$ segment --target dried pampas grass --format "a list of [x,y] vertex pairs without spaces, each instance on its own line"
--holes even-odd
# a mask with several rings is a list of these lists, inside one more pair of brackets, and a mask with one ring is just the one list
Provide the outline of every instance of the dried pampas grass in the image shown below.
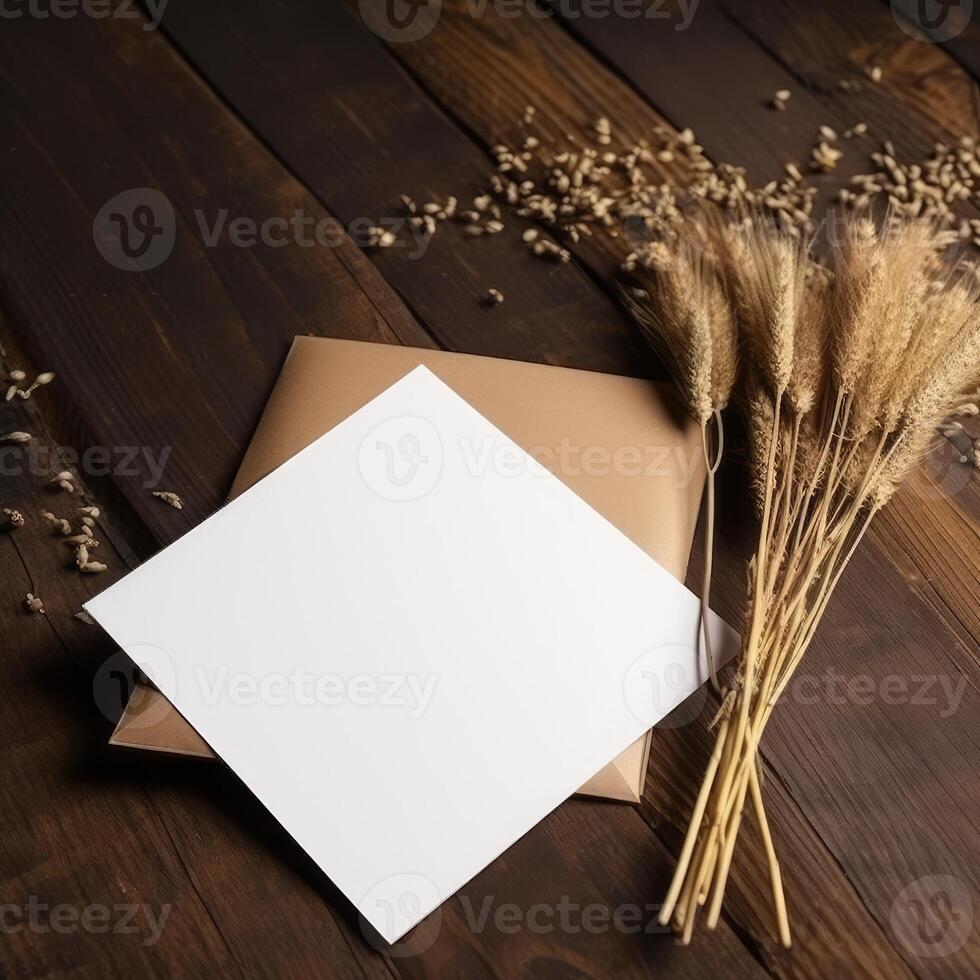
[[660,917],[689,942],[699,910],[704,905],[709,930],[717,926],[744,807],[753,806],[769,865],[778,935],[788,947],[790,932],[779,867],[765,816],[756,751],[773,707],[806,652],[842,572],[874,516],[926,450],[940,424],[980,380],[980,313],[975,280],[957,276],[942,256],[949,237],[930,221],[854,217],[845,224],[826,267],[816,261],[811,244],[782,233],[757,214],[726,225],[697,223],[674,243],[648,247],[624,288],[625,302],[646,336],[670,364],[689,409],[707,435],[709,422],[717,426],[719,449],[708,468],[712,475],[720,456],[721,411],[732,400],[744,415],[750,439],[753,482],[760,520],[758,544],[749,566],[746,623],[735,675],[724,696],[715,745]]
[[674,241],[672,248],[663,243],[653,243],[645,253],[644,264],[621,289],[622,300],[651,345],[668,367],[690,411],[700,424],[706,469],[706,558],[701,597],[701,631],[713,686],[720,691],[707,623],[713,552],[715,500],[715,479],[725,445],[722,412],[728,406],[738,375],[738,342],[735,318],[722,264],[702,232],[697,236]]

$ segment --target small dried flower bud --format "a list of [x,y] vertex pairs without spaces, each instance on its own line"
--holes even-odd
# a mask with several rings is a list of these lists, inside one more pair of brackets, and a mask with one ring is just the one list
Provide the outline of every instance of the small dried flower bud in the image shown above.
[[30,442],[32,437],[29,433],[18,431],[13,431],[0,436],[0,442],[4,442],[14,444],[25,444]]
[[45,611],[42,599],[32,593],[27,593],[24,600],[24,606],[29,613],[44,614]]
[[12,400],[18,390],[18,386],[15,384],[11,384],[8,388],[5,395],[5,401],[8,402]]
[[76,552],[76,566],[79,568],[88,563],[89,559],[89,552],[87,547],[84,543],[80,543],[77,547]]
[[79,567],[79,570],[84,573],[96,574],[104,571],[107,569],[107,565],[103,563],[95,561],[89,561]]
[[95,526],[95,521],[89,516],[85,515],[80,518],[82,525],[86,528],[90,529]]
[[2,513],[6,518],[7,522],[10,526],[15,528],[24,526],[25,520],[23,516],[19,511],[9,508],[3,508]]
[[94,518],[100,517],[100,508],[96,506],[85,506],[78,508],[78,512],[89,517]]
[[173,508],[179,510],[183,508],[183,503],[179,495],[173,492],[165,491],[153,491],[152,495]]
[[23,382],[26,378],[26,374],[23,370],[15,369],[10,372],[9,376],[9,380],[15,382]]

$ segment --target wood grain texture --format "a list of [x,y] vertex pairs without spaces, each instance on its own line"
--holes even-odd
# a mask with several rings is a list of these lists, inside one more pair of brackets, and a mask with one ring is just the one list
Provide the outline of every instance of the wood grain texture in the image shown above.
[[[552,25],[513,25],[489,14],[475,22],[463,4],[446,4],[436,33],[416,43],[392,45],[392,52],[406,64],[425,90],[486,145],[505,134],[529,102],[538,108],[543,127],[583,135],[606,104],[615,107],[614,125],[632,135],[648,129],[663,119]],[[213,26],[186,14],[171,29],[202,70],[270,140],[278,131],[268,103],[255,96],[262,87],[245,74],[245,62],[231,63]],[[281,87],[293,74],[282,56],[288,48],[280,41],[271,47],[261,40],[270,32],[288,30],[267,17],[254,27],[248,47],[253,57]],[[325,118],[332,110],[315,88],[291,83],[290,96],[308,117]],[[331,45],[358,46],[350,37],[350,26],[337,20],[333,35],[313,35],[326,49]],[[296,156],[293,141],[282,152],[295,170],[314,173],[315,165],[304,147]],[[589,78],[589,89],[548,84],[557,72],[570,78]],[[741,586],[737,551],[729,555],[735,572],[731,577],[731,595],[736,601]],[[607,270],[582,248],[577,250],[581,260],[601,275]],[[495,96],[490,105],[479,101],[489,82]],[[371,60],[371,74],[384,77],[385,68]],[[420,113],[418,96],[410,102],[413,115]],[[804,836],[810,828],[798,817]],[[854,894],[861,915],[869,916]],[[758,934],[767,935],[763,924]],[[684,815],[675,811],[675,821]]]
[[[970,785],[962,776],[976,752],[970,719],[975,716],[975,635],[966,635],[959,644],[946,630],[943,619],[926,611],[925,604],[908,602],[908,587],[887,555],[894,548],[907,555],[901,545],[875,535],[855,561],[837,604],[829,612],[811,659],[819,694],[804,704],[789,701],[769,740],[772,761],[779,775],[809,769],[815,785],[839,780],[834,749],[841,730],[852,730],[851,745],[870,746],[869,771],[893,774],[885,820],[936,823],[932,841],[912,853],[907,865],[881,874],[856,855],[877,849],[884,832],[874,819],[859,825],[848,841],[846,860],[850,880],[883,935],[890,935],[890,906],[906,883],[937,868],[955,867],[962,879],[976,889],[968,858],[972,788],[961,796],[940,827],[935,821],[934,799]],[[502,21],[473,20],[457,5],[444,11],[440,32],[410,45],[392,45],[393,53],[407,61],[429,91],[450,102],[468,127],[487,138],[503,122],[477,103],[476,92],[487,82],[487,64],[474,64],[484,31],[496,38],[500,52],[509,48],[499,41],[508,28]],[[901,678],[930,677],[933,684],[965,685],[966,704],[959,704],[952,719],[942,719],[942,734],[933,739],[941,703],[923,706],[921,725],[891,706],[856,704],[850,694],[834,691],[836,671],[857,673],[879,693]],[[837,803],[830,807],[822,796],[794,794],[819,835],[834,845],[845,843],[833,833],[843,822]],[[901,784],[904,767],[892,750],[896,741],[929,770],[926,760],[943,757],[949,765],[934,781],[925,778],[910,792]],[[875,643],[864,641],[856,659],[838,637],[865,636],[868,622],[887,623],[898,611],[912,639],[906,651],[895,647],[889,633],[874,629]],[[720,604],[742,593],[739,558],[746,550],[727,552],[724,544],[717,591]],[[796,728],[814,731],[819,749],[805,764],[791,747]],[[527,64],[533,31],[525,24],[514,40],[515,59]],[[876,813],[882,799],[878,789],[870,789],[864,801],[854,798],[855,814],[867,807]],[[638,53],[649,39],[620,23],[619,30]],[[497,85],[505,91],[515,67],[505,61],[500,64]],[[694,21],[690,46],[700,46],[700,22]],[[861,796],[842,786],[836,800]],[[876,583],[868,589],[848,590],[848,583]],[[892,657],[866,658],[875,648],[887,651]],[[611,19],[602,23],[607,36],[617,29]],[[889,855],[878,850],[883,868],[890,869]],[[736,146],[719,147],[730,161]],[[972,515],[963,515],[964,526],[976,528]],[[726,136],[716,125],[713,138],[720,143]],[[443,62],[452,62],[452,73],[442,71]],[[946,501],[936,500],[941,512],[946,515]],[[453,52],[441,57],[442,44]]]
[[[114,713],[121,707],[123,663],[107,659],[102,631],[73,618],[83,602],[129,568],[112,543],[117,533],[103,516],[94,532],[102,542],[97,556],[110,567],[98,580],[82,576],[70,566],[73,554],[37,515],[44,508],[78,521],[75,508],[89,498],[82,487],[70,506],[65,495],[45,491],[42,466],[56,449],[40,413],[46,392],[28,402],[0,406],[0,429],[31,432],[38,473],[24,454],[4,453],[0,506],[17,509],[26,517],[24,527],[0,533],[0,629],[4,638],[0,670],[3,709],[0,713],[0,804],[4,826],[0,860],[0,893],[4,907],[0,966],[5,976],[68,975],[83,977],[235,974],[234,960],[157,812],[146,798],[137,772],[130,782],[116,781],[106,743]],[[45,614],[29,614],[22,605],[26,592],[42,596]]]
[[[736,24],[761,43],[806,87],[814,91],[838,112],[867,123],[874,141],[892,139],[897,146],[905,145],[894,137],[902,136],[910,149],[931,150],[931,141],[978,135],[980,104],[976,83],[940,45],[915,40],[898,29],[889,6],[875,0],[830,0],[816,8],[794,0],[783,4],[780,17],[766,16],[764,9],[745,0],[723,0],[723,8]],[[881,82],[873,83],[866,74],[871,65],[882,68]],[[859,84],[843,92],[838,83],[845,79]]]
[[[180,528],[208,513],[221,502],[293,335],[319,333],[430,345],[432,341],[355,247],[344,239],[338,247],[236,247],[224,236],[211,248],[201,230],[220,218],[305,215],[318,222],[331,216],[220,104],[159,35],[124,20],[55,22],[23,19],[0,36],[0,56],[8,92],[0,111],[9,138],[0,152],[0,257],[4,278],[5,315],[29,358],[61,376],[60,394],[71,402],[63,414],[87,425],[85,442],[111,448],[138,447],[137,474],[113,478],[159,540],[169,540]],[[143,187],[164,189],[177,215],[176,246],[166,262],[142,274],[116,269],[101,257],[93,242],[93,219],[105,202],[124,190]],[[148,495],[146,456],[166,460],[166,489],[178,489],[189,507],[180,520]],[[85,77],[85,85],[35,84],[36,74],[44,78]],[[158,75],[137,85],[134,72],[150,63]]]
[[[168,35],[329,208],[348,226],[365,218],[398,220],[401,193],[421,203],[457,195],[462,210],[483,189],[490,167],[486,152],[426,97],[343,3],[315,4],[287,0],[274,5],[218,1],[206,7],[182,0],[169,4],[163,23]],[[449,223],[427,242],[401,234],[407,245],[373,252],[371,257],[407,304],[447,348],[630,374],[646,369],[633,336],[616,304],[577,266],[543,262],[530,264],[514,223],[501,235],[468,238],[458,224]],[[507,299],[499,308],[480,303],[490,287],[499,289]]]
[[[167,486],[180,491],[188,506],[177,513],[151,498],[141,476],[112,475],[156,540],[169,541],[219,501],[259,405],[279,366],[285,338],[296,329],[369,339],[430,341],[359,253],[350,249],[238,254],[231,246],[206,249],[194,235],[178,234],[174,253],[162,266],[142,274],[117,274],[93,251],[90,222],[100,203],[120,186],[147,184],[158,173],[179,215],[192,204],[219,208],[223,195],[246,214],[278,213],[297,204],[317,215],[326,213],[211,96],[156,34],[144,42],[132,25],[83,23],[84,55],[77,34],[19,36],[3,69],[27,103],[8,118],[23,134],[6,159],[3,213],[22,216],[0,251],[5,304],[19,357],[58,371],[58,383],[44,394],[68,402],[54,414],[72,420],[72,433],[97,445],[167,446],[171,440],[189,449],[181,466],[166,469]],[[594,962],[616,964],[626,976],[652,976],[666,960],[678,976],[701,976],[707,964],[721,962],[727,976],[761,976],[757,963],[727,926],[718,941],[682,957],[668,937],[616,926],[539,929],[525,920],[518,940],[495,924],[476,932],[464,894],[444,908],[435,947],[405,962],[372,949],[349,906],[230,773],[171,764],[142,756],[107,756],[97,783],[146,801],[197,904],[181,903],[180,916],[201,917],[226,958],[214,971],[200,963],[202,940],[186,937],[188,964],[161,960],[158,970],[192,975],[216,972],[262,976],[383,975],[443,975],[442,963],[465,975],[493,974],[506,959],[516,973],[583,973]],[[498,904],[504,894],[522,917],[562,899],[541,893],[539,867],[546,853],[572,903],[608,909],[611,876],[624,894],[649,901],[665,887],[670,857],[633,810],[581,806],[560,827],[548,820],[518,845],[537,858],[489,869],[474,886]],[[71,156],[95,119],[105,132],[127,128],[130,139],[114,162],[116,185],[87,186],[101,168]],[[82,72],[80,58],[90,61],[80,105],[53,87],[29,87],[23,75],[43,37],[46,69]],[[573,857],[607,833],[617,842],[615,874],[580,864]],[[133,66],[138,63],[155,95],[152,123],[136,112]],[[80,965],[47,958],[46,944],[23,947],[38,972],[66,972]],[[117,975],[148,973],[120,949]],[[75,697],[81,725],[92,718],[86,699]],[[129,894],[151,901],[156,893],[150,881]],[[65,286],[55,296],[39,287],[52,277]],[[57,569],[45,568],[36,577],[47,589]],[[38,213],[47,225],[42,231],[22,217]],[[56,856],[56,867],[73,868],[71,853]],[[29,773],[27,756],[3,759]],[[102,724],[94,738],[100,748],[107,732]],[[102,842],[103,859],[114,860],[110,845]],[[104,894],[91,882],[90,901]],[[643,926],[653,912],[640,907]],[[176,140],[181,152],[167,155]]]
[[[90,480],[100,499],[111,499],[114,573],[196,522],[220,502],[293,332],[406,342],[632,373],[652,371],[606,292],[612,254],[583,244],[568,267],[543,266],[528,257],[514,235],[473,242],[440,232],[419,261],[393,251],[365,256],[344,239],[336,248],[206,246],[196,215],[336,217],[343,223],[390,214],[398,194],[474,192],[489,168],[485,150],[534,103],[542,125],[581,136],[602,113],[623,133],[639,136],[665,120],[694,127],[711,154],[769,175],[808,149],[819,121],[844,128],[856,106],[882,120],[906,120],[901,146],[911,151],[966,120],[964,75],[935,47],[920,56],[862,1],[840,22],[853,40],[838,53],[839,26],[801,3],[788,25],[735,2],[702,5],[687,32],[591,23],[469,15],[464,2],[447,0],[432,36],[386,50],[344,6],[299,2],[194,5],[172,0],[163,24],[193,68],[160,36],[123,22],[19,22],[0,36],[5,141],[0,159],[0,337],[21,361],[60,372],[42,405],[62,443],[173,449],[164,478],[189,501],[181,514],[148,497],[147,469]],[[73,902],[109,901],[118,883],[134,901],[172,901],[172,928],[151,951],[113,944],[109,967],[116,975],[429,976],[957,976],[977,972],[976,936],[954,956],[929,961],[904,947],[892,931],[892,907],[904,885],[927,874],[953,874],[977,897],[977,568],[975,483],[950,491],[941,479],[938,492],[902,493],[850,570],[800,680],[774,718],[766,749],[767,797],[788,884],[798,946],[787,955],[771,940],[766,883],[751,825],[738,854],[722,929],[685,950],[645,928],[664,891],[706,747],[710,701],[694,719],[686,705],[658,737],[641,810],[574,801],[562,806],[445,905],[433,931],[416,930],[403,956],[377,953],[347,904],[232,775],[217,769],[101,752],[105,730],[86,694],[107,651],[99,633],[70,619],[76,588],[95,588],[52,565],[47,541],[0,537],[9,560],[0,566],[1,615],[8,615],[28,581],[52,596],[50,619],[17,615],[1,625],[23,645],[4,669],[7,687],[21,695],[0,711],[11,778],[17,834],[3,852],[4,880],[21,896],[51,880]],[[138,185],[164,188],[178,215],[177,247],[163,266],[138,275],[115,270],[93,249],[91,218],[110,195]],[[736,464],[725,467],[716,606],[733,620],[739,616],[751,525]],[[77,948],[31,935],[0,947],[0,965],[98,976],[96,935]],[[868,103],[842,102],[827,84],[837,68],[857,72],[870,38],[890,69]],[[80,666],[72,683],[31,675],[32,664],[53,657],[49,627],[59,636],[58,655]],[[793,111],[777,115],[762,104],[776,87],[794,88]],[[79,794],[65,761],[80,743],[89,785]],[[27,803],[37,764],[33,745],[46,744],[38,811]],[[84,864],[56,847],[67,830],[86,842]],[[475,301],[489,283],[504,289],[508,301],[493,311]],[[43,827],[42,847],[32,844],[31,822]],[[807,47],[808,29],[828,35]]]

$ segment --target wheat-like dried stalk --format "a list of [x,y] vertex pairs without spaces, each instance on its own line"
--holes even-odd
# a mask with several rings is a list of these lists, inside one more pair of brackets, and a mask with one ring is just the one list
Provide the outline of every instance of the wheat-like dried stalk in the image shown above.
[[[728,406],[738,374],[737,333],[732,304],[718,256],[709,246],[703,229],[670,246],[656,242],[647,249],[644,262],[636,268],[622,290],[623,301],[655,351],[659,352],[679,387],[686,405],[700,425],[706,469],[706,525],[705,564],[701,598],[701,630],[712,683],[719,691],[707,624],[713,553],[715,502],[715,478],[724,450],[723,410]],[[711,438],[712,425],[714,430],[714,447]]]
[[874,516],[922,454],[938,424],[980,378],[980,317],[974,284],[954,277],[939,256],[947,238],[928,220],[875,222],[860,215],[847,224],[828,271],[815,261],[809,244],[781,233],[757,216],[750,216],[711,239],[699,224],[689,238],[653,250],[657,260],[643,283],[627,286],[628,306],[646,334],[667,357],[691,411],[705,429],[712,414],[722,408],[714,382],[713,361],[724,348],[726,405],[735,385],[735,336],[743,353],[738,400],[750,435],[752,474],[760,518],[758,545],[749,565],[747,618],[735,677],[724,698],[716,742],[661,914],[689,942],[700,907],[707,905],[707,928],[717,926],[744,807],[748,800],[756,815],[770,870],[778,935],[788,947],[790,932],[779,867],[765,815],[758,771],[758,745],[773,707],[805,654],[840,576]]

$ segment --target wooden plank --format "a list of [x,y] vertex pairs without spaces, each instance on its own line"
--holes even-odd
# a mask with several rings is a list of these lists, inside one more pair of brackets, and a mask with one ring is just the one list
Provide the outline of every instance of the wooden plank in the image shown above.
[[[852,743],[868,746],[869,770],[893,774],[887,778],[896,791],[885,822],[898,820],[897,814],[910,814],[897,824],[918,820],[935,824],[934,799],[945,798],[951,806],[950,823],[938,828],[931,846],[911,852],[907,866],[899,873],[890,872],[887,854],[878,853],[885,873],[879,874],[857,858],[859,847],[874,847],[884,828],[867,825],[864,833],[849,839],[845,866],[857,885],[857,900],[876,921],[881,936],[891,935],[890,914],[892,903],[911,877],[927,875],[936,866],[957,868],[961,879],[974,887],[970,872],[969,797],[960,790],[960,773],[974,750],[970,721],[962,715],[951,722],[945,719],[940,731],[933,722],[926,733],[899,709],[887,704],[872,706],[849,704],[846,723],[860,734]],[[839,651],[841,669],[866,670],[876,690],[883,690],[893,678],[911,678],[925,672],[937,682],[945,678],[954,688],[965,682],[972,691],[976,682],[972,645],[957,644],[924,603],[909,603],[908,588],[881,550],[887,542],[875,538],[856,559],[849,582],[876,582],[873,591],[857,590],[861,601],[840,601],[827,615],[820,644],[813,650],[818,672],[832,670],[827,665],[828,652],[836,649],[832,638],[867,629],[866,620],[886,622],[889,615],[899,615],[919,649],[898,651],[892,664],[873,658],[858,666]],[[488,83],[497,91],[507,91],[508,79],[516,75],[516,67],[500,56],[507,28],[502,21],[478,22],[445,8],[438,30],[419,43],[391,45],[393,53],[410,65],[428,90],[448,103],[470,129],[486,138],[505,121],[485,110],[466,109],[476,104],[475,93]],[[842,724],[839,706],[827,692],[805,711],[789,702],[781,717],[793,719],[775,727],[769,743],[776,772],[784,779],[792,765],[811,771],[812,786],[840,781],[832,750],[833,734]],[[607,38],[618,29],[618,41],[636,53],[635,63],[650,67],[641,90],[659,94],[666,88],[657,76],[663,64],[651,55],[650,37],[635,29],[609,19],[597,22]],[[845,843],[832,831],[841,825],[840,811],[812,792],[794,794],[821,835],[826,835],[833,850]],[[932,777],[920,778],[911,793],[899,788],[903,768],[889,749],[898,740],[918,759],[944,759],[943,769]],[[741,49],[734,36],[714,20],[707,22],[712,34],[706,43],[698,20],[683,48],[689,54],[698,47],[705,72],[727,43]],[[792,740],[797,729],[817,732],[826,743],[806,767],[793,758]],[[740,595],[742,584],[735,555],[728,555],[735,568],[721,570],[718,591],[719,600]],[[487,37],[496,39],[500,72],[489,82],[486,63],[467,71],[475,58],[475,52],[489,43]],[[513,30],[516,58],[526,64],[534,28],[526,23]],[[714,137],[723,158],[746,164],[746,158],[733,156],[740,134],[736,134],[730,145],[721,146],[720,126],[708,133],[702,125],[705,144]],[[777,78],[781,69],[772,66],[760,48],[753,56],[752,71],[743,73],[753,79],[770,72]],[[444,45],[451,50],[452,73],[444,72],[438,48]],[[876,634],[880,646],[894,646],[880,633]],[[813,115],[806,129],[812,135],[818,117]],[[872,805],[878,795],[872,792],[862,805]],[[974,952],[966,951],[962,962],[971,963]],[[919,131],[908,140],[927,141]],[[961,710],[974,718],[975,705]],[[755,70],[760,57],[768,68]],[[682,87],[670,86],[670,99]],[[752,154],[759,155],[757,141],[753,141]],[[899,954],[911,959],[909,952],[900,948]],[[674,42],[662,38],[663,49]],[[701,95],[710,102],[715,92]],[[777,741],[781,733],[787,747]],[[848,791],[838,786],[844,799]]]
[[[67,23],[23,18],[2,33],[0,52],[8,92],[0,111],[8,138],[0,152],[0,262],[5,282],[5,313],[29,357],[62,378],[59,395],[70,400],[61,416],[75,420],[76,435],[116,451],[136,447],[135,475],[114,472],[113,480],[159,540],[167,540],[220,504],[289,344],[296,332],[433,344],[350,240],[342,239],[337,247],[236,247],[225,237],[209,248],[198,227],[220,218],[291,216],[298,210],[313,222],[332,217],[222,107],[155,32],[143,32],[130,21],[80,19]],[[167,261],[142,273],[116,269],[94,248],[93,220],[106,201],[127,188],[164,187],[177,215],[176,244]],[[188,508],[178,516],[148,496],[154,472],[148,461],[166,460],[164,489],[178,489]],[[149,62],[159,67],[160,78],[134,85],[134,66]],[[86,85],[37,84],[39,78],[86,78]]]
[[[167,541],[219,499],[257,407],[276,371],[282,342],[294,328],[380,339],[427,340],[366,262],[348,249],[240,253],[229,246],[206,250],[194,235],[179,234],[173,255],[163,265],[128,279],[103,263],[91,246],[91,217],[111,191],[91,156],[76,149],[93,141],[89,127],[128,133],[112,163],[114,186],[139,185],[162,173],[176,211],[227,201],[240,213],[261,214],[298,202],[313,215],[326,213],[202,87],[162,40],[120,20],[40,33],[31,24],[13,40],[4,34],[4,72],[18,96],[4,119],[21,135],[3,158],[5,231],[0,233],[0,266],[16,338],[44,366],[59,371],[59,384],[46,394],[66,400],[58,418],[77,417],[73,430],[102,445],[179,446],[185,452],[179,468],[166,470],[167,485],[187,497],[188,509],[176,513],[151,500],[137,477],[126,499],[155,535]],[[219,770],[160,764],[142,755],[113,762],[120,789],[142,777],[149,801],[232,960],[228,969],[257,975],[304,976],[398,973],[439,976],[445,960],[466,967],[467,975],[493,974],[503,960],[551,970],[575,969],[605,958],[629,976],[652,976],[667,959],[681,978],[701,975],[710,961],[737,978],[765,975],[728,927],[703,952],[680,956],[670,940],[619,929],[542,932],[526,922],[518,940],[501,927],[475,935],[462,897],[446,906],[434,951],[408,959],[382,959],[365,943],[351,909],[233,777]],[[542,898],[541,855],[557,876],[550,881],[577,902],[609,908],[613,883],[624,903],[650,900],[663,889],[669,858],[634,810],[581,804],[556,814],[519,843],[521,859],[507,858],[480,876],[481,897],[508,895],[526,916]],[[598,867],[585,853],[614,828],[616,852]],[[85,86],[69,86],[64,79],[85,77]]]
[[[919,0],[881,0],[892,12],[896,19],[903,18],[908,29],[918,37],[925,36],[935,43],[940,43],[951,56],[976,79],[980,81],[980,29],[973,4],[946,3],[944,12],[938,9],[940,5],[920,5]],[[922,12],[924,7],[926,16],[924,21]]]
[[[506,131],[528,103],[535,104],[545,129],[583,134],[600,113],[611,115],[616,129],[638,134],[663,120],[553,25],[528,23],[513,27],[489,13],[476,23],[459,4],[445,4],[437,31],[417,43],[392,45],[392,52],[407,65],[426,90],[487,145]],[[206,22],[186,14],[176,31],[180,41],[198,60],[201,67],[270,140],[276,132],[262,100],[255,98],[252,90],[263,86],[253,79],[249,85],[242,77],[246,64],[229,65],[227,53],[214,53],[221,40]],[[805,906],[798,912],[804,921],[826,924],[826,907],[840,913],[840,922],[863,921],[865,930],[847,947],[847,955],[859,956],[867,935],[879,929],[857,893],[841,883],[833,861],[796,810],[791,831],[807,842],[824,881],[838,884],[832,893],[802,887],[798,892]],[[239,41],[281,86],[292,74],[281,58],[287,47],[280,39],[271,48],[262,42],[267,32],[285,29],[269,21],[251,22],[251,37]],[[735,548],[731,550],[719,576],[721,604],[737,608],[743,582]],[[318,90],[308,86],[289,89],[289,101],[301,106],[303,115],[317,117],[326,112]],[[766,953],[774,969],[820,973],[823,951],[807,962],[805,949],[795,953],[792,967],[769,948]],[[877,955],[899,975],[908,971],[896,954],[882,941]],[[282,152],[296,170],[312,168],[306,153],[294,156],[292,142]],[[560,71],[563,77],[588,79],[588,87],[548,85],[548,80]],[[327,52],[338,37],[311,33],[309,38]],[[756,915],[749,926],[754,936],[766,937],[768,928]],[[757,866],[750,859],[740,864],[740,874],[751,882]],[[479,97],[489,88],[495,95],[489,104]],[[672,814],[674,821],[684,819],[675,802]],[[578,252],[585,262],[592,258],[583,249]],[[370,62],[371,78],[381,70]],[[745,927],[745,906],[737,920]],[[693,767],[689,768],[689,779],[697,778]],[[744,524],[741,514],[729,515]],[[307,34],[311,23],[303,21]]]
[[[464,208],[485,183],[490,166],[486,153],[425,97],[392,59],[385,57],[379,42],[339,4],[313,4],[286,0],[274,14],[266,4],[223,1],[203,6],[189,2],[168,3],[163,25],[169,36],[344,224],[397,216],[400,193],[422,202],[458,195]],[[577,266],[542,262],[530,269],[514,222],[503,234],[469,239],[459,225],[445,224],[429,242],[376,251],[371,255],[383,274],[443,345],[449,348],[629,374],[649,370],[616,304]],[[503,292],[506,301],[497,308],[480,302],[491,286]]]
[[[789,952],[770,942],[757,945],[761,960],[774,975],[821,980],[827,976],[864,977],[913,977],[914,973],[880,937],[878,927],[829,851],[807,822],[799,819],[799,806],[789,791],[770,771],[765,786],[767,817],[774,836],[788,902],[794,946]],[[693,773],[702,773],[714,742],[704,724],[662,725],[657,734],[655,764],[645,788],[642,810],[649,823],[666,837],[675,855],[681,846],[683,827],[676,824],[677,811],[690,812],[699,786]],[[753,817],[749,816],[739,846],[741,858],[736,861],[726,895],[728,913],[741,924],[748,924],[753,934],[764,935],[770,930],[771,890],[765,856]],[[713,716],[718,702],[710,697],[704,718]],[[813,895],[821,896],[819,902],[806,898]]]
[[[252,252],[227,246],[209,251],[188,228],[193,207],[235,208],[260,217],[298,206],[318,218],[327,214],[226,112],[160,37],[126,21],[42,22],[23,19],[2,35],[3,71],[9,86],[2,113],[10,139],[0,153],[3,305],[19,356],[59,373],[47,399],[61,402],[55,417],[68,421],[58,441],[77,446],[143,450],[133,477],[118,469],[100,481],[103,488],[118,486],[158,539],[170,540],[220,501],[292,335],[301,332],[432,343],[350,242],[333,249]],[[32,889],[79,904],[132,900],[174,906],[161,945],[130,953],[96,942],[3,944],[0,952],[8,975],[234,975],[390,975],[382,960],[364,947],[356,925],[329,910],[330,891],[311,878],[303,858],[230,774],[189,770],[143,757],[121,758],[103,751],[110,726],[99,718],[87,695],[97,663],[112,650],[100,632],[68,618],[82,594],[108,583],[73,579],[71,602],[61,598],[66,573],[51,561],[49,542],[22,554],[27,570],[5,561],[2,610],[8,614],[29,581],[50,599],[48,618],[17,617],[6,638],[20,637],[6,690],[23,692],[23,699],[4,699],[5,788],[18,795],[22,827],[7,835],[11,897]],[[92,219],[103,201],[122,188],[158,183],[166,187],[183,222],[172,257],[160,267],[140,274],[115,270],[93,246]],[[164,486],[181,491],[188,508],[179,514],[149,497],[147,459],[159,463],[173,445],[181,456],[167,461]],[[68,620],[58,631],[72,654],[79,645],[90,658],[81,677],[68,675],[51,624]],[[91,746],[99,761],[87,783],[75,770],[78,746]],[[45,863],[45,851],[58,831],[61,851]],[[111,567],[118,572],[129,549],[119,548]],[[48,747],[36,729],[50,729]]]
[[[868,142],[879,144],[888,138],[919,160],[939,140],[950,143],[964,136],[980,136],[980,92],[974,79],[953,60],[942,46],[914,40],[899,29],[888,8],[876,0],[830,0],[816,8],[799,0],[788,0],[784,16],[773,18],[749,0],[721,0],[726,14],[750,37],[762,44],[797,81],[843,118],[868,123]],[[875,84],[865,74],[871,65],[882,69],[881,81]],[[844,92],[838,83],[844,78],[857,84]]]
[[[0,431],[25,431],[33,434],[32,455],[5,447],[0,505],[23,513],[25,526],[0,533],[0,625],[4,638],[0,680],[4,693],[0,709],[0,806],[5,817],[0,863],[4,912],[0,968],[5,976],[154,976],[236,974],[235,961],[153,807],[147,803],[138,779],[129,784],[119,781],[105,745],[112,721],[99,710],[111,711],[120,695],[114,677],[101,667],[107,649],[102,632],[73,618],[84,600],[127,568],[111,541],[115,534],[104,515],[95,531],[103,543],[97,555],[112,567],[103,580],[84,577],[66,565],[72,554],[37,515],[48,507],[77,521],[76,507],[84,501],[81,493],[71,502],[46,490],[40,470],[54,447],[37,406],[47,392],[31,400],[0,405]],[[27,592],[42,596],[45,614],[29,614],[22,604]]]

